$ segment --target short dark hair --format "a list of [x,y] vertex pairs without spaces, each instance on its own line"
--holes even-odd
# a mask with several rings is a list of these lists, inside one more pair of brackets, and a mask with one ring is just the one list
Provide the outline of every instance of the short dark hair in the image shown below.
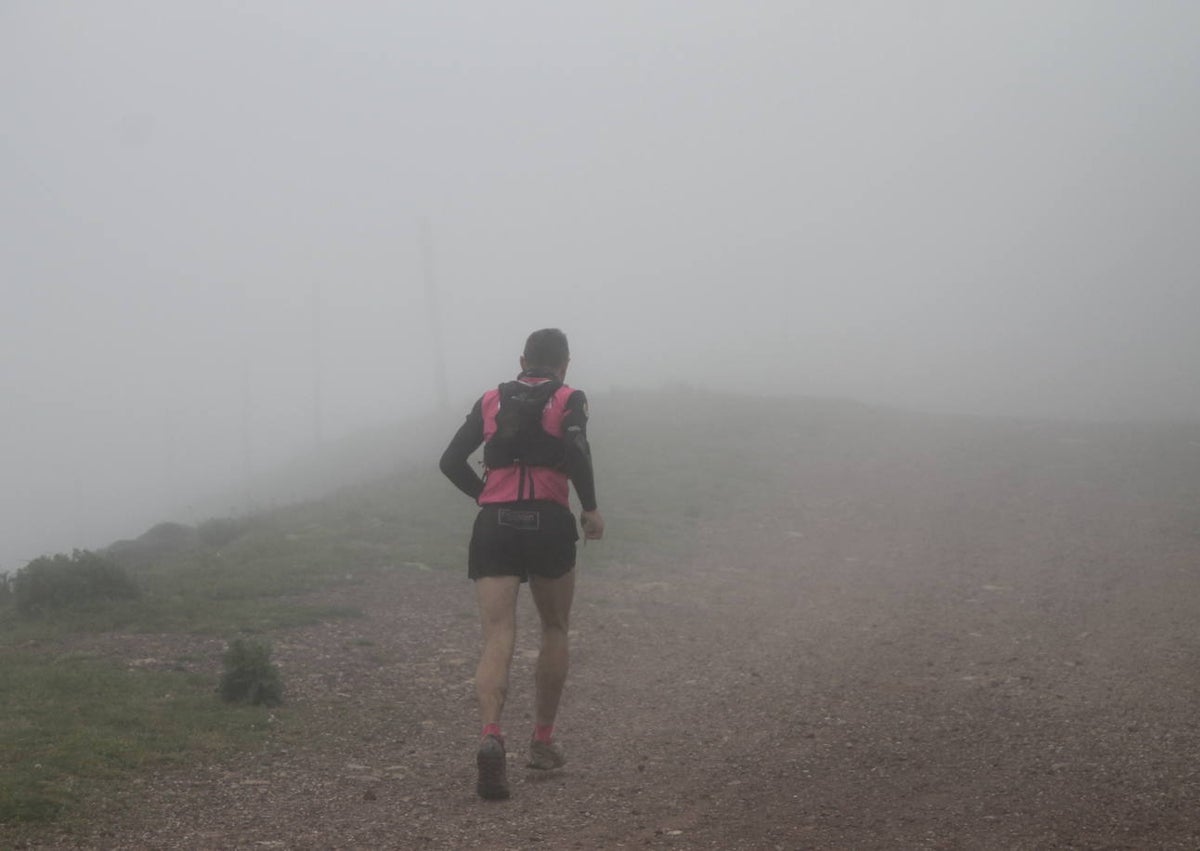
[[565,365],[569,360],[569,349],[566,335],[560,330],[556,328],[548,328],[535,331],[529,335],[525,344],[523,355],[528,367],[556,369]]

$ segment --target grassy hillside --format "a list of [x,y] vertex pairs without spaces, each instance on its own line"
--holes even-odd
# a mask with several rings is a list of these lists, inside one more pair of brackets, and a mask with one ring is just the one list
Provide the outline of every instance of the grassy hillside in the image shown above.
[[[278,477],[301,493],[320,483],[365,480],[317,498],[242,518],[218,518],[194,528],[165,523],[108,551],[141,588],[141,597],[21,616],[8,592],[0,601],[0,748],[0,822],[17,831],[69,817],[75,805],[99,787],[118,788],[152,765],[257,746],[271,717],[260,707],[231,708],[217,701],[215,679],[196,670],[211,670],[213,659],[177,658],[142,668],[115,664],[102,648],[113,635],[142,633],[208,637],[199,653],[218,654],[224,642],[246,634],[264,636],[323,619],[354,617],[356,612],[322,603],[321,590],[398,567],[465,572],[466,543],[474,506],[436,472],[436,458],[455,425],[440,429],[425,421],[383,438],[377,433]],[[946,478],[950,490],[995,476],[1020,476],[1032,468],[1057,470],[1062,480],[1135,493],[1143,486],[1168,497],[1175,513],[1163,519],[1185,534],[1200,534],[1200,428],[1079,425],[937,417],[880,410],[838,400],[750,399],[677,388],[658,392],[618,392],[592,399],[592,434],[600,503],[608,522],[608,538],[583,554],[587,570],[603,570],[612,563],[647,565],[687,561],[700,545],[699,530],[745,526],[760,511],[783,515],[827,511],[830,492],[865,501],[877,496],[857,489],[855,477],[903,468]],[[290,717],[291,727],[303,731],[303,718]]]

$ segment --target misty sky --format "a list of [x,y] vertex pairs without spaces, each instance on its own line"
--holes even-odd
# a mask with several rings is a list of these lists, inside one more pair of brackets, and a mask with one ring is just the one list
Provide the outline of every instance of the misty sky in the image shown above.
[[325,438],[397,420],[434,405],[433,337],[422,269],[419,221],[430,222],[454,413],[510,372],[529,329],[557,324],[572,337],[572,382],[591,391],[675,381],[725,388],[837,396],[936,411],[1084,418],[1200,418],[1200,156],[1200,5],[1193,2],[595,2],[69,2],[0,0],[0,470],[0,571],[44,551],[97,545],[183,511],[194,493],[234,490],[249,457],[264,468],[314,445],[317,384]]

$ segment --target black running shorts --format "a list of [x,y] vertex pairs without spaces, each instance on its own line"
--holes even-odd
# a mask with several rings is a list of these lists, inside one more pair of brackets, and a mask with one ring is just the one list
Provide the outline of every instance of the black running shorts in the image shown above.
[[556,579],[575,567],[578,533],[575,518],[567,507],[546,500],[484,505],[475,519],[469,550],[469,576],[472,580],[487,576],[518,576],[523,583],[532,575]]

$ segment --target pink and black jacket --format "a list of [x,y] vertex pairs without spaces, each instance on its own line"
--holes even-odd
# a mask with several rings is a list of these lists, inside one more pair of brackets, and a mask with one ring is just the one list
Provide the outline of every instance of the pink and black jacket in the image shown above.
[[[597,508],[590,450],[586,437],[587,403],[584,393],[562,384],[550,397],[542,411],[541,426],[548,438],[561,445],[561,453],[551,453],[548,465],[517,462],[503,466],[485,467],[482,479],[469,465],[468,458],[481,445],[493,440],[497,430],[497,416],[500,406],[500,389],[489,390],[477,401],[441,457],[439,467],[453,484],[481,505],[545,500],[569,507],[568,481],[573,483],[583,509],[588,512]],[[551,374],[529,369],[516,379],[530,387],[551,379]]]

